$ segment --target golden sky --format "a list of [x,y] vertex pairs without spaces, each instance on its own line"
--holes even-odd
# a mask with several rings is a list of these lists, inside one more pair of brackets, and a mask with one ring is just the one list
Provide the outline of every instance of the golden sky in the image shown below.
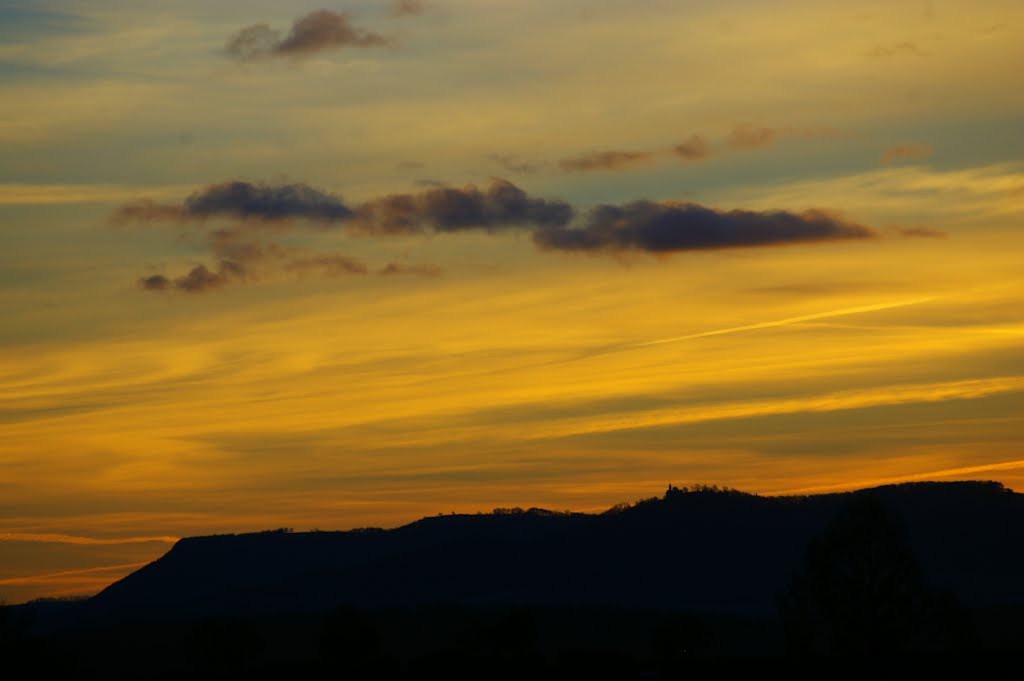
[[1010,74],[1024,59],[1024,6],[1017,0],[862,2],[431,0],[400,3],[202,2],[14,0],[0,9],[0,502],[0,600],[93,592],[167,550],[176,537],[281,527],[335,529],[402,524],[424,515],[512,506],[594,510],[662,492],[668,484],[708,483],[762,493],[827,491],[915,479],[994,479],[1024,491],[1024,93]]

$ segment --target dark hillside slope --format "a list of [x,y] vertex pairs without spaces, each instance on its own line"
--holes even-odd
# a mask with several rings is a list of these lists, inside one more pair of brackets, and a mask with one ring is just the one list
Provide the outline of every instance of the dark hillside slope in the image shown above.
[[927,582],[953,591],[965,605],[976,607],[1024,603],[1024,497],[993,483],[909,483],[851,493],[796,497],[763,497],[732,491],[671,489],[665,496],[597,515],[552,513],[544,511],[431,517],[393,530],[293,533],[283,531],[183,539],[161,558],[107,588],[85,605],[89,619],[169,618],[281,611],[323,610],[342,605],[376,608],[438,604],[555,607],[568,606],[650,608],[756,615],[776,613],[778,598],[811,542],[855,495],[873,495],[902,518]]

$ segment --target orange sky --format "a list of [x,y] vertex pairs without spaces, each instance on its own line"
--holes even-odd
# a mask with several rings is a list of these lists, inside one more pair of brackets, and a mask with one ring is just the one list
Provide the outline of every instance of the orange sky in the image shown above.
[[[1024,95],[1007,81],[1008,65],[1024,62],[1020,2],[641,2],[427,1],[421,13],[396,15],[383,0],[320,8],[299,2],[54,2],[13,2],[0,11],[0,73],[5,93],[0,130],[0,505],[0,600],[89,593],[165,552],[178,536],[282,527],[334,529],[396,525],[424,515],[512,506],[597,510],[689,483],[718,484],[766,494],[826,491],[917,479],[994,479],[1024,491],[1024,272],[1019,254],[1024,243]],[[327,42],[302,32],[310,21],[348,28]],[[255,47],[243,54],[233,39],[258,24]]]

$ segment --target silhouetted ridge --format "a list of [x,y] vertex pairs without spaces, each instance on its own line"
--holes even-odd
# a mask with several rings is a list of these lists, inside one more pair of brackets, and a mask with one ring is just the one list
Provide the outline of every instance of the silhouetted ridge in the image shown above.
[[530,509],[497,509],[492,513],[433,516],[393,530],[365,529],[342,532],[269,532],[182,539],[164,556],[104,590],[87,604],[92,616],[157,618],[281,611],[316,611],[342,606],[369,608],[435,605],[479,606],[655,608],[680,611],[768,615],[776,612],[779,596],[803,560],[808,546],[852,500],[869,496],[901,519],[925,584],[947,589],[970,607],[1024,603],[1024,501],[995,482],[928,483],[891,485],[855,492],[807,496],[767,497],[714,487],[670,487],[663,496],[622,504],[597,515]]

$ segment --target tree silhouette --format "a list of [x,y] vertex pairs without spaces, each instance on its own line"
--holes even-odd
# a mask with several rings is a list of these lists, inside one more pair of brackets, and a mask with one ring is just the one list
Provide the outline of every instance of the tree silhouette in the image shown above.
[[809,547],[802,567],[794,574],[781,603],[787,643],[791,652],[799,654],[852,656],[873,659],[914,652],[946,652],[968,646],[971,637],[967,621],[953,594],[930,590],[922,578],[920,567],[898,517],[872,495],[856,495]]

